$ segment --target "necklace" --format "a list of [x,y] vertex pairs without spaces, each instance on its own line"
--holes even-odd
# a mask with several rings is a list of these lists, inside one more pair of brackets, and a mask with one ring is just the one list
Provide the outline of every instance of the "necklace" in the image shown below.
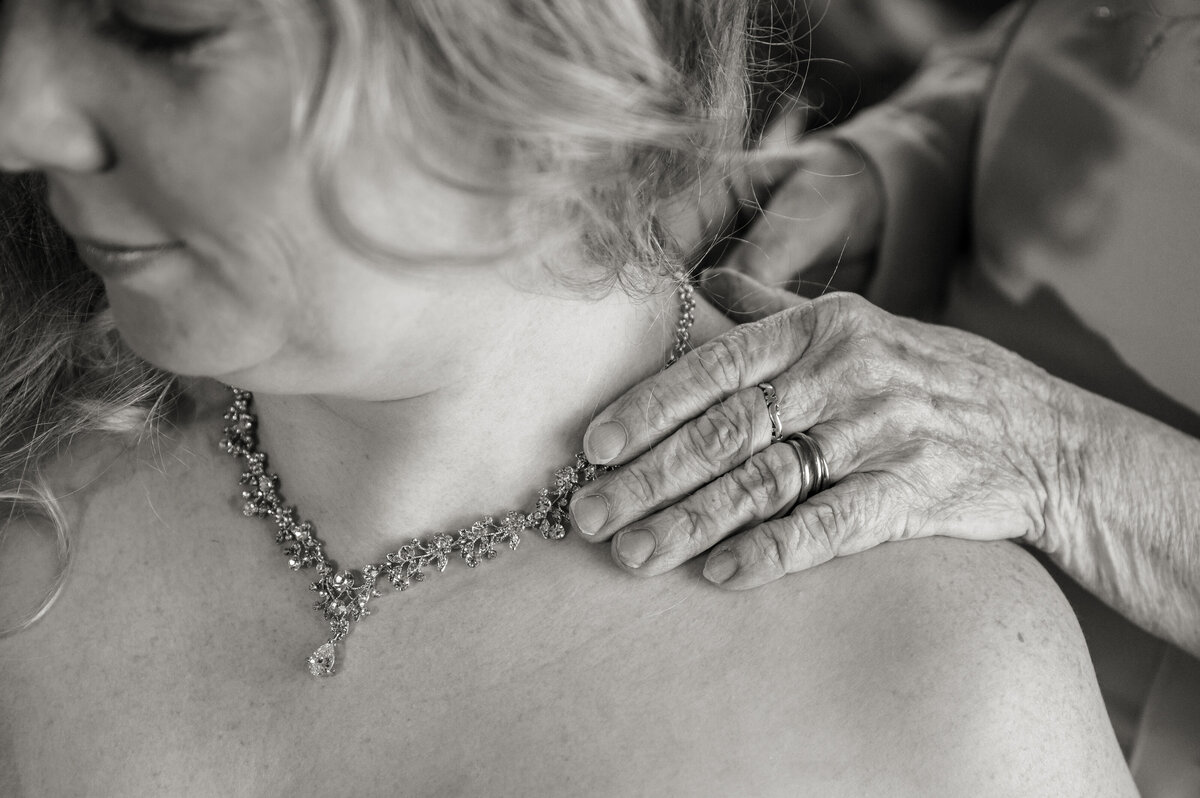
[[[324,553],[324,544],[310,521],[302,520],[296,507],[286,503],[281,492],[279,476],[268,470],[268,455],[257,445],[257,421],[250,392],[230,387],[234,400],[224,416],[225,425],[219,449],[243,461],[241,480],[244,516],[265,519],[274,525],[276,539],[293,571],[315,569],[316,579],[309,587],[318,597],[314,607],[329,625],[329,638],[306,659],[311,675],[323,677],[334,675],[338,648],[357,623],[369,615],[368,602],[382,595],[380,589],[385,582],[401,592],[424,580],[431,569],[442,573],[455,554],[471,568],[495,557],[502,545],[516,551],[523,533],[537,531],[547,540],[561,540],[567,534],[569,501],[576,490],[609,468],[591,464],[583,454],[577,454],[573,463],[555,471],[553,484],[539,490],[533,508],[526,512],[510,511],[498,520],[489,515],[462,529],[417,538],[386,555],[384,559],[355,570],[341,569]],[[667,364],[672,365],[687,350],[695,307],[694,289],[684,272],[677,273],[680,314]]]

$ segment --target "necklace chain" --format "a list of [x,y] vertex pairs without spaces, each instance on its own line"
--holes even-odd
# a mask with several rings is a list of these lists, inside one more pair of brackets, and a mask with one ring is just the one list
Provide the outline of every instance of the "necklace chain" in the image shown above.
[[[555,471],[553,484],[539,490],[533,508],[526,512],[510,511],[498,520],[489,515],[460,530],[417,538],[358,571],[342,569],[324,553],[324,544],[310,521],[302,520],[296,506],[287,504],[280,490],[280,477],[269,470],[267,454],[259,447],[252,393],[231,387],[233,402],[223,417],[226,423],[219,449],[243,461],[241,480],[244,516],[266,519],[274,525],[276,542],[280,545],[292,571],[315,570],[316,578],[309,587],[318,596],[314,607],[329,625],[329,638],[307,658],[308,670],[315,676],[331,676],[336,672],[337,648],[360,620],[370,615],[369,602],[380,595],[384,582],[401,592],[424,580],[430,571],[442,572],[455,555],[472,568],[495,557],[504,545],[515,551],[523,533],[536,531],[547,540],[561,540],[569,529],[568,505],[575,490],[609,468],[589,463],[583,454],[577,454],[573,463]],[[673,364],[688,348],[695,307],[694,288],[683,272],[677,274],[680,313],[667,366]]]

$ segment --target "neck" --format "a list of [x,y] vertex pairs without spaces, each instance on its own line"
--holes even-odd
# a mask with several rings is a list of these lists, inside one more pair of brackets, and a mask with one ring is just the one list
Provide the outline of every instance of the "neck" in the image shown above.
[[[280,474],[284,498],[298,506],[301,516],[314,522],[333,559],[352,568],[377,560],[409,539],[468,525],[483,516],[530,508],[537,489],[550,483],[555,469],[572,461],[590,417],[631,385],[661,369],[675,341],[680,299],[669,289],[636,303],[618,291],[599,301],[513,292],[491,306],[484,320],[469,347],[457,346],[452,361],[430,375],[405,375],[409,385],[421,384],[419,393],[398,388],[387,398],[362,399],[339,395],[255,395],[261,445],[270,457],[270,469]],[[715,312],[702,306],[694,338],[708,338],[720,325]]]

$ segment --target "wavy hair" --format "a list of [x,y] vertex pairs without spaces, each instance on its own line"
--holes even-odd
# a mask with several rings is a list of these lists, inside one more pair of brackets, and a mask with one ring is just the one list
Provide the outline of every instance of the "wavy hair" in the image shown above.
[[302,117],[319,144],[323,208],[348,240],[377,255],[383,247],[363,236],[345,216],[334,189],[339,152],[362,131],[400,143],[408,157],[445,182],[468,191],[502,197],[510,207],[507,247],[517,249],[545,238],[548,231],[583,245],[591,263],[613,265],[608,276],[618,279],[663,267],[679,250],[662,225],[663,209],[689,188],[719,178],[731,153],[741,152],[746,130],[747,38],[751,4],[745,0],[409,0],[377,3],[334,0],[326,4],[331,31],[326,71]]
[[[384,253],[344,215],[334,187],[339,154],[365,132],[400,143],[417,163],[452,186],[504,198],[514,210],[513,247],[533,242],[547,231],[565,231],[598,263],[616,264],[606,272],[609,286],[678,261],[679,246],[666,231],[663,215],[679,198],[709,180],[719,181],[729,158],[744,150],[751,41],[757,2],[737,0],[312,0],[327,30],[324,65],[314,82],[298,91],[294,127],[316,144],[322,206],[348,241],[374,255],[405,257],[405,253]],[[41,516],[56,528],[62,568],[43,601],[7,629],[23,629],[45,613],[64,583],[70,556],[70,537],[57,501],[41,476],[41,467],[81,432],[143,432],[171,413],[179,395],[174,377],[140,360],[118,339],[107,312],[102,283],[79,264],[69,243],[43,208],[39,178],[0,175],[0,411],[0,501],[7,503],[8,517]],[[262,3],[271,14],[286,4]]]
[[170,404],[176,383],[172,376],[148,364],[129,351],[119,339],[107,310],[101,281],[80,264],[68,240],[44,209],[41,180],[31,175],[0,176],[0,341],[4,342],[0,357],[0,497],[6,521],[0,529],[0,539],[11,532],[14,521],[39,517],[52,526],[57,540],[59,569],[43,598],[13,618],[1,618],[0,637],[26,628],[44,614],[63,587],[70,562],[70,538],[62,508],[39,468],[78,436],[91,432],[126,433],[153,428],[153,423]]

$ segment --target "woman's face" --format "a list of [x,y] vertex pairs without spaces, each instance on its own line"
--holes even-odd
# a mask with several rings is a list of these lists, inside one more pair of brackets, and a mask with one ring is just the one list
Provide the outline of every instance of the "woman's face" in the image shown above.
[[[404,340],[413,359],[433,359],[454,347],[441,324],[422,323],[462,308],[496,276],[477,267],[400,267],[364,257],[332,229],[318,202],[311,145],[292,133],[294,102],[321,67],[326,38],[308,3],[282,2],[288,11],[272,14],[245,0],[0,0],[0,166],[10,170],[38,170],[47,175],[49,205],[88,263],[103,278],[121,335],[146,359],[178,373],[212,376],[264,390],[324,391],[349,380],[364,391],[372,369],[395,364],[395,341]],[[398,147],[359,141],[337,165],[341,206],[360,229],[403,252],[444,251],[471,239],[486,214],[480,202],[452,192],[405,163]]]

